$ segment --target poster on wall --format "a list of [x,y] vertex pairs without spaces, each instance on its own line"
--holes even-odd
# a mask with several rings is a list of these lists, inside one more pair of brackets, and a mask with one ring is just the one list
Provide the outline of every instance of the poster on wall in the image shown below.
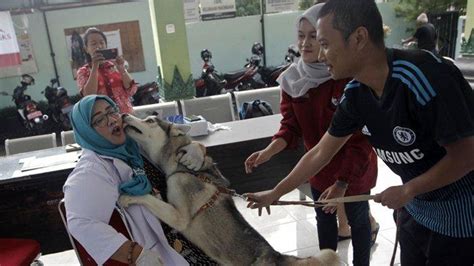
[[199,0],[184,0],[184,11],[185,23],[190,23],[197,22],[200,20],[199,9]]
[[236,17],[236,7],[235,0],[200,0],[201,12],[201,18],[203,21],[208,20],[220,19],[227,18]]
[[299,8],[299,0],[266,0],[265,4],[265,12],[268,13],[273,13],[289,11],[298,10]]
[[[86,60],[86,54],[84,51],[84,46],[83,39],[84,33],[80,34],[76,31],[73,31],[71,35],[66,35],[66,45],[71,65],[73,78],[76,79],[77,71],[82,66],[87,63]],[[112,31],[107,31],[103,32],[107,39],[107,48],[118,48],[118,54],[123,55],[120,32],[120,30],[116,30]]]
[[29,35],[26,30],[18,31],[15,30],[14,24],[9,12],[0,12],[0,78],[16,76],[24,74],[36,73],[37,71],[36,63],[34,57],[32,43]]

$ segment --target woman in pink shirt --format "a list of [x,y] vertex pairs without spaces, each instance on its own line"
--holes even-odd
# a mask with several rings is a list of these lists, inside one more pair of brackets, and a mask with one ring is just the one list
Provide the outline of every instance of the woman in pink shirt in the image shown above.
[[116,60],[106,60],[101,53],[96,51],[107,48],[107,38],[103,32],[96,28],[88,28],[84,36],[84,42],[87,60],[88,63],[79,69],[77,73],[77,85],[82,96],[91,95],[91,94],[106,95],[112,98],[117,105],[122,113],[133,113],[133,108],[129,98],[137,92],[136,83],[127,71],[124,65],[124,60],[122,56],[117,56]]

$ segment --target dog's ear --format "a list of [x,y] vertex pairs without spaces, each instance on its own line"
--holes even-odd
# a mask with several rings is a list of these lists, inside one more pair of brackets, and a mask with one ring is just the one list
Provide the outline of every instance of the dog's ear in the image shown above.
[[173,124],[172,127],[173,127],[171,131],[171,135],[174,136],[184,135],[188,133],[191,128],[191,126],[190,125],[182,124]]

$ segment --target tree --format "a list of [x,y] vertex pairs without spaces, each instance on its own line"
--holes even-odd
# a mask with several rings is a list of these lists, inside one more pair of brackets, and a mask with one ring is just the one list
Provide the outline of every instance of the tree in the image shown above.
[[260,0],[236,0],[236,16],[247,16],[256,15],[260,14]]
[[315,2],[314,0],[301,0],[299,4],[299,9],[301,10],[305,10],[311,7]]
[[418,15],[423,12],[428,13],[436,13],[443,12],[449,10],[457,10],[461,12],[461,13],[465,13],[466,6],[467,4],[467,0],[401,0],[397,1],[390,1],[396,3],[394,8],[397,15],[403,17],[407,20],[412,22],[415,21]]

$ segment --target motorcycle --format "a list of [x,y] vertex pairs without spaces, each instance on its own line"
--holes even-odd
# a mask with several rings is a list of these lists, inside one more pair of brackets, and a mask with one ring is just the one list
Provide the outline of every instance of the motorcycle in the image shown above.
[[157,103],[159,103],[160,98],[159,94],[159,90],[157,82],[153,81],[154,82],[149,82],[142,85],[138,86],[137,92],[133,95],[132,99],[133,103],[134,106],[145,105]]
[[201,75],[201,78],[195,81],[196,93],[197,97],[207,96],[226,93],[228,92],[246,90],[256,88],[256,82],[254,78],[255,74],[257,74],[257,68],[252,66],[246,67],[240,70],[223,74],[218,74],[214,66],[211,61],[212,53],[207,49],[201,50],[201,57],[204,62]]
[[262,61],[264,52],[264,48],[262,44],[258,42],[253,44],[251,51],[253,55],[250,60],[247,67],[254,67],[258,69],[259,79],[259,88],[266,87],[274,87],[279,85],[276,81],[280,74],[288,68],[291,64],[298,53],[290,44],[290,46],[285,57],[285,63],[278,66],[271,66],[269,67],[260,65]]
[[58,86],[58,79],[51,79],[50,81],[51,85],[47,86],[41,93],[45,95],[48,103],[48,111],[51,115],[54,122],[60,125],[63,130],[70,130],[71,126],[69,118],[69,113],[72,111],[73,105],[70,98],[67,93],[67,90],[63,87]]
[[294,62],[295,63],[298,61],[301,55],[297,47],[293,44],[292,44],[288,46],[287,52],[285,56],[285,62],[290,64]]
[[25,92],[29,86],[34,84],[34,78],[27,74],[23,74],[21,81],[21,85],[16,87],[14,90],[13,95],[11,95],[5,92],[1,92],[0,94],[4,96],[11,96],[16,106],[19,121],[27,130],[33,134],[42,134],[45,128],[44,125],[47,120],[48,120],[49,116],[45,114],[38,108],[38,104],[36,101],[32,100],[30,95],[25,94]]

